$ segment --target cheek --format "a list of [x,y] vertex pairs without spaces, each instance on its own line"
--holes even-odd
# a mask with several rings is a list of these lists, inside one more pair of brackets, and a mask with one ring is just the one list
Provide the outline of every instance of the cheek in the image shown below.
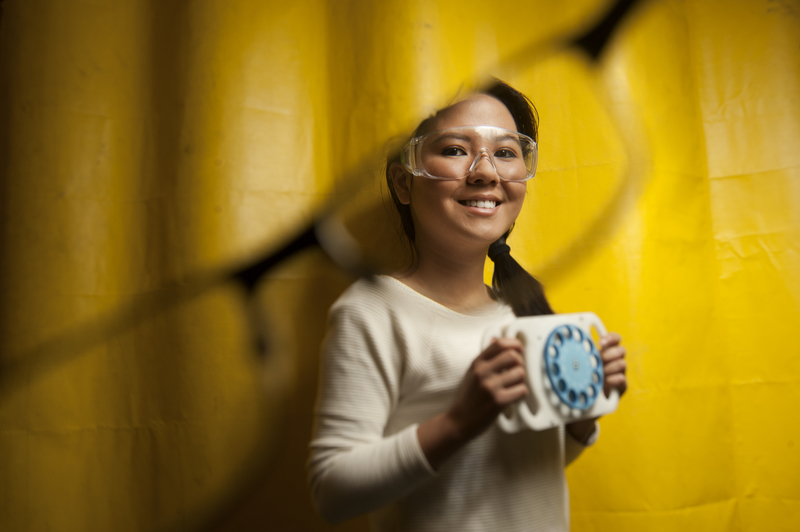
[[452,199],[453,192],[452,187],[452,182],[437,182],[433,181],[428,183],[415,183],[415,187],[412,191],[412,196],[410,205],[416,225],[426,230],[433,230],[447,225],[449,220],[453,218],[456,205]]
[[433,199],[422,187],[416,187],[412,192],[409,206],[415,219],[419,221],[418,223],[423,223],[431,217],[435,217],[438,210]]
[[437,181],[429,180],[421,181],[426,178],[416,178],[418,179],[411,191],[412,205],[416,202],[420,209],[433,209],[437,211],[441,211],[441,206],[446,203],[451,197],[453,193],[449,185],[453,182],[447,181]]
[[527,187],[522,184],[512,184],[511,186],[516,188],[507,189],[507,193],[510,203],[514,205],[515,217],[518,215],[521,210],[524,203],[525,198],[527,194]]

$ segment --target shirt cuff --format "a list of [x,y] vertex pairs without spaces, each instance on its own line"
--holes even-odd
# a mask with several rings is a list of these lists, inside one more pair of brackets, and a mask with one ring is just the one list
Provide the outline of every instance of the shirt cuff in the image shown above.
[[431,466],[422,449],[417,434],[418,424],[414,424],[401,431],[403,432],[401,442],[403,454],[420,466],[424,467],[428,474],[433,477],[438,476],[438,472]]

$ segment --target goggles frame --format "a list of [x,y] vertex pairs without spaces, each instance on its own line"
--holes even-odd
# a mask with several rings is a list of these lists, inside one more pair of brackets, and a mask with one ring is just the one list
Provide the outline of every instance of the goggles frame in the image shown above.
[[[538,145],[536,141],[523,133],[494,126],[462,126],[434,131],[412,138],[405,144],[401,153],[401,163],[412,175],[435,180],[455,180],[464,179],[470,175],[474,170],[481,158],[485,155],[488,159],[499,179],[508,182],[526,182],[535,176],[538,164]],[[459,177],[444,177],[431,175],[424,167],[422,149],[426,140],[433,135],[458,130],[492,130],[524,139],[530,143],[530,155],[531,159],[530,168],[526,162],[526,177],[522,179],[507,179],[500,174],[495,163],[495,156],[485,146],[479,149],[468,169],[467,174]],[[526,157],[523,149],[523,158]]]

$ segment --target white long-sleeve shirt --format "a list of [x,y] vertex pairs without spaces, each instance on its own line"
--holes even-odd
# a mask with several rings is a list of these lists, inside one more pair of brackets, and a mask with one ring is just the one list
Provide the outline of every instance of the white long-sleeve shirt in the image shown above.
[[390,276],[379,276],[354,283],[331,308],[328,333],[323,349],[321,379],[309,467],[314,500],[321,515],[333,523],[370,511],[373,530],[381,531],[398,530],[436,530],[569,531],[568,492],[563,468],[585,448],[558,428],[506,434],[493,425],[446,462],[437,473],[429,466],[416,437],[417,425],[449,408],[469,365],[479,353],[485,329],[509,323],[515,317],[509,307],[499,303],[472,315],[459,314],[425,297]]

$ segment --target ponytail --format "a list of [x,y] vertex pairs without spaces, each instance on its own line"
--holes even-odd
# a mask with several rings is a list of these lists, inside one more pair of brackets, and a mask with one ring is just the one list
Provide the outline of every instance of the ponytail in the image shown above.
[[492,285],[496,295],[511,307],[517,317],[528,316],[554,314],[545,296],[543,287],[540,282],[528,273],[510,254],[510,247],[506,244],[507,233],[490,245],[488,255],[494,263],[494,269]]

